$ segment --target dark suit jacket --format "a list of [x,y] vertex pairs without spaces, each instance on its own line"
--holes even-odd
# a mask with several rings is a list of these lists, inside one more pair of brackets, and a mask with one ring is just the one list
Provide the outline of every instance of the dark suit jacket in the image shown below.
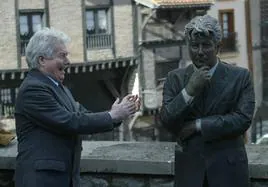
[[169,73],[164,86],[163,95],[163,103],[160,116],[164,126],[175,135],[181,130],[185,122],[200,118],[202,122],[201,129],[201,133],[196,133],[188,139],[182,142],[177,136],[178,140],[184,150],[176,159],[176,186],[181,187],[198,187],[202,186],[204,175],[206,174],[211,187],[244,187],[248,186],[248,168],[247,157],[244,146],[243,135],[250,126],[254,110],[255,101],[254,100],[254,92],[249,71],[243,68],[227,64],[220,61],[209,85],[202,91],[200,95],[195,97],[191,104],[186,103],[181,92],[186,85],[194,70],[193,65],[183,69],[177,69]]
[[16,129],[18,140],[18,151],[15,175],[15,183],[17,187],[70,187],[71,180],[75,187],[79,187],[79,164],[81,152],[81,139],[78,134],[88,134],[113,130],[113,125],[112,120],[108,112],[90,113],[83,107],[74,100],[69,90],[64,87],[62,89],[54,83],[46,76],[37,70],[31,70],[28,74],[21,86],[17,97],[15,111]]

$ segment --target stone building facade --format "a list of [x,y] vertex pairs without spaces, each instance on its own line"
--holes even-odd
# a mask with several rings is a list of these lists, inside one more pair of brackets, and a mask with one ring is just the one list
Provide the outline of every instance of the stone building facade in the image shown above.
[[[5,26],[0,28],[0,34],[2,38],[0,45],[0,73],[1,105],[2,115],[9,117],[13,115],[17,89],[27,73],[27,65],[25,61],[25,48],[31,36],[39,29],[43,27],[52,27],[63,31],[69,35],[72,40],[69,46],[71,65],[67,72],[65,84],[69,87],[75,98],[92,111],[108,110],[116,97],[120,97],[132,91],[136,74],[139,73],[139,87],[137,91],[142,99],[142,109],[129,123],[120,129],[119,140],[133,140],[133,132],[136,130],[143,134],[142,128],[149,130],[150,136],[161,136],[155,129],[158,123],[157,114],[161,106],[162,94],[162,85],[168,71],[179,67],[183,67],[189,62],[183,34],[184,26],[193,16],[205,14],[214,1],[210,0],[192,0],[187,2],[180,0],[84,0],[77,1],[69,0],[60,1],[56,0],[8,0],[1,3],[0,20]],[[104,135],[105,139],[114,139],[114,132],[108,135]],[[147,134],[134,140],[148,140]],[[126,138],[125,133],[131,136]]]
[[[1,70],[26,68],[27,66],[23,55],[20,50],[26,46],[21,46],[23,38],[19,35],[27,34],[27,31],[33,32],[43,27],[52,27],[63,31],[71,37],[72,41],[70,45],[71,57],[72,63],[82,63],[121,58],[128,58],[134,56],[133,33],[133,9],[131,0],[90,0],[80,1],[66,0],[62,1],[50,0],[10,0],[1,2],[1,23],[4,25],[0,29],[1,38],[0,55],[1,60],[0,65]],[[96,42],[100,42],[106,36],[95,36],[97,35],[106,34],[111,36],[109,45],[100,44],[95,46],[87,47],[87,28],[88,24],[95,24],[98,20],[103,22],[97,22],[102,25],[105,30],[99,33],[94,33]],[[102,18],[95,18],[99,16]],[[96,20],[89,20],[92,18]]]
[[218,19],[222,29],[223,36],[221,49],[219,55],[220,58],[228,63],[229,63],[246,68],[249,68],[248,51],[247,25],[248,23],[246,7],[246,0],[230,0],[228,1],[216,0],[214,5],[212,6],[208,12],[208,14]]

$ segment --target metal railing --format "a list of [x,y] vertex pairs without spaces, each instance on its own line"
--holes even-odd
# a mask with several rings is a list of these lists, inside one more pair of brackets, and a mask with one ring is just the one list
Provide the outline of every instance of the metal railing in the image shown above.
[[18,88],[12,87],[8,88],[0,88],[0,117],[14,117],[15,107],[15,103],[16,97],[18,90]]
[[112,46],[112,38],[111,34],[87,34],[86,39],[86,45],[87,49],[104,48],[111,48]]
[[1,107],[1,116],[4,117],[14,117],[15,109],[15,104],[13,103],[2,103],[1,105],[0,103]]
[[231,34],[231,32],[227,34],[227,37],[223,37],[222,40],[221,52],[232,52],[237,51],[236,40],[237,33],[233,32]]

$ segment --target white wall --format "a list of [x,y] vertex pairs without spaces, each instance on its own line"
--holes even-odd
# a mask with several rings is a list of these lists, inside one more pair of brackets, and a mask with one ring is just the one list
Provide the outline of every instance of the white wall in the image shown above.
[[224,53],[220,54],[221,59],[229,63],[234,63],[238,66],[242,66],[243,67],[248,68],[247,44],[246,26],[245,18],[245,1],[243,0],[234,0],[232,1],[216,1],[215,3],[208,12],[208,14],[218,19],[219,17],[219,10],[229,9],[233,9],[234,11],[234,26],[235,31],[237,34],[237,42],[238,52],[226,53]]

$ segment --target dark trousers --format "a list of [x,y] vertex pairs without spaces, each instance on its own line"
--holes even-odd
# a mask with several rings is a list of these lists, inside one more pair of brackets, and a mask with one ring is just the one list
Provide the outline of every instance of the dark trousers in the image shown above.
[[203,183],[203,187],[209,187],[208,181],[206,173],[205,172],[204,182]]
[[73,183],[71,179],[70,182],[70,187],[73,187]]

